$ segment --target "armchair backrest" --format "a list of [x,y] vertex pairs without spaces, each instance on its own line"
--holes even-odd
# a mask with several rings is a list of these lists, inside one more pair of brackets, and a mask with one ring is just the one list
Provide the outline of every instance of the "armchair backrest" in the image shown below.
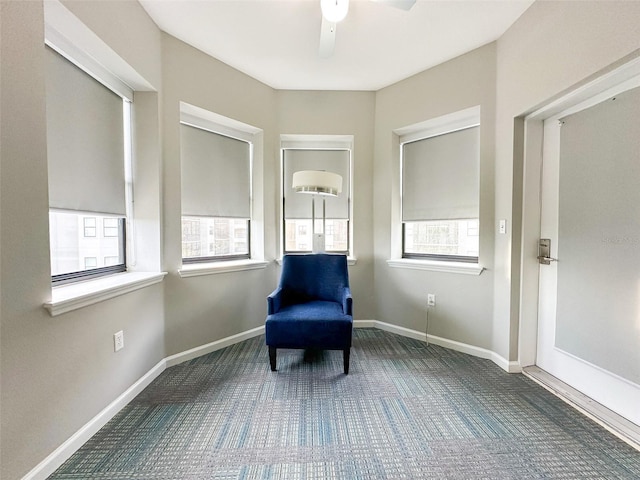
[[313,300],[335,301],[341,303],[345,287],[349,288],[349,282],[346,256],[337,254],[292,254],[283,256],[282,268],[279,286],[283,291],[283,303],[292,304]]

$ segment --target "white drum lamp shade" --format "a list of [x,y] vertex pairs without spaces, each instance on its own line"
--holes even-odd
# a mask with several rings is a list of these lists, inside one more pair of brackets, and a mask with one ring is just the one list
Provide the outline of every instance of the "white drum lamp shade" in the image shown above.
[[293,173],[292,184],[292,188],[298,193],[305,193],[322,195],[335,196],[342,192],[342,177],[335,173],[323,171],[305,170],[307,171],[298,171]]

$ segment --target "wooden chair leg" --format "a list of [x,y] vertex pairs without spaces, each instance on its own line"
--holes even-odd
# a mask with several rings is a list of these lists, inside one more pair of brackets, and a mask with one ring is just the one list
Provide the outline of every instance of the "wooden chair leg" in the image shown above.
[[344,374],[348,374],[349,372],[350,349],[351,348],[348,348],[343,350],[344,373]]
[[276,371],[276,347],[270,346],[268,347],[269,351],[269,356],[271,371]]

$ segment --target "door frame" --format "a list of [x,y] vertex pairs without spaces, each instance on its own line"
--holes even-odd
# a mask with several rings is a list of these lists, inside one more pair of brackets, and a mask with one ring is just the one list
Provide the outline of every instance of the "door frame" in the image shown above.
[[632,82],[640,73],[640,56],[621,65],[612,68],[585,83],[550,101],[533,111],[523,116],[520,120],[523,130],[523,156],[521,248],[518,349],[518,361],[522,368],[535,365],[537,353],[539,280],[538,243],[540,237],[542,160],[544,120],[585,102],[593,100],[593,104],[600,102],[602,94],[611,88],[626,82]]

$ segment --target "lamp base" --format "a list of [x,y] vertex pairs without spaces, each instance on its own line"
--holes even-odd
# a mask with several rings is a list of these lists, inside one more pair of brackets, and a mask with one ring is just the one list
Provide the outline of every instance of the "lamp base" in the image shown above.
[[325,238],[323,233],[314,233],[313,236],[312,253],[324,253],[325,251]]

